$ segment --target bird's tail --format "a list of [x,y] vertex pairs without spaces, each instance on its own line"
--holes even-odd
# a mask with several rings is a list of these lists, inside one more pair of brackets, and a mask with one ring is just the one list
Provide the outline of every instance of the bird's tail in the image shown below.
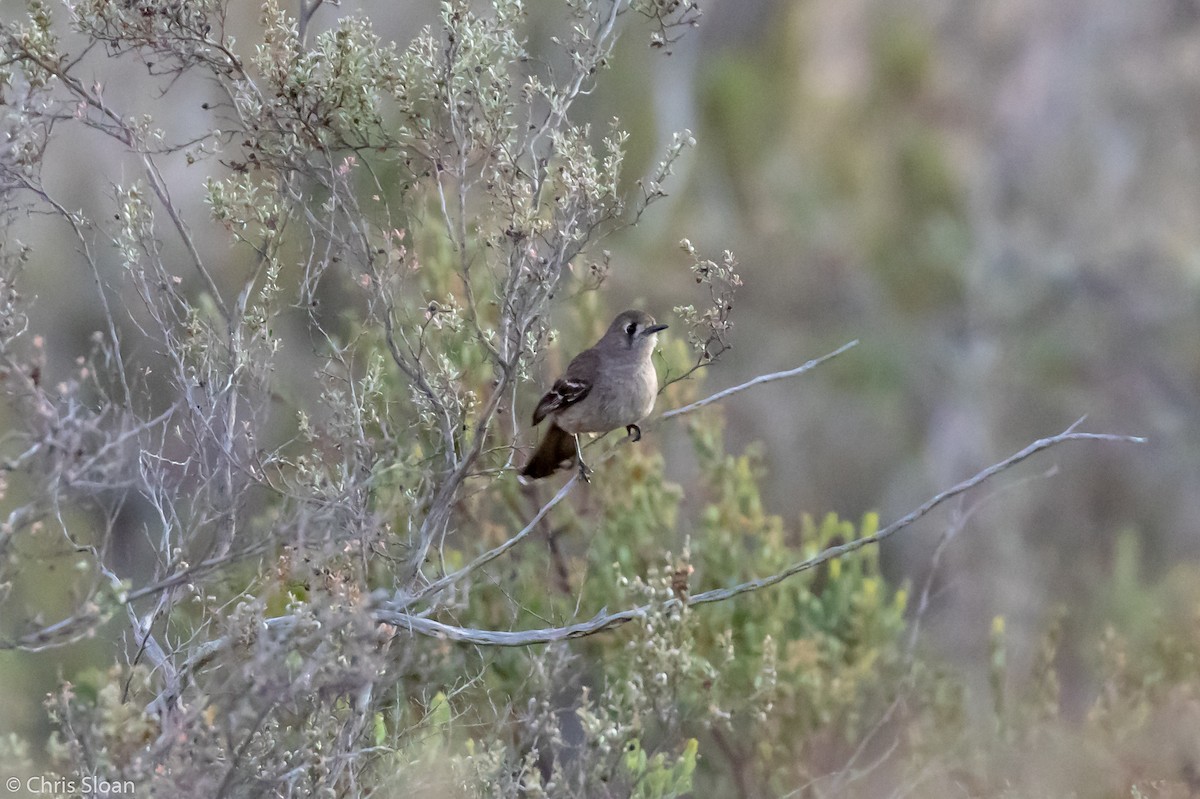
[[522,476],[532,479],[538,479],[549,476],[561,468],[569,468],[576,460],[576,444],[574,436],[552,423],[540,444],[521,472]]

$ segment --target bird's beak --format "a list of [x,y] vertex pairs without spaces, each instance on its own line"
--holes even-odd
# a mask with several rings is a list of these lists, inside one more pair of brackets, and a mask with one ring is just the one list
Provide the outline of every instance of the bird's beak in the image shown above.
[[669,328],[667,324],[657,324],[652,326],[645,328],[642,333],[643,336],[648,336]]

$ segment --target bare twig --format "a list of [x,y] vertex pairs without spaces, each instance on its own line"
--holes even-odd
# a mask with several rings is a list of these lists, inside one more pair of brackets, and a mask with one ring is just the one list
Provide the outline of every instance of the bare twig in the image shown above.
[[462,568],[431,583],[415,595],[410,601],[419,601],[465,578],[489,562],[501,556],[522,541],[560,501],[564,499],[577,482],[579,476],[576,472],[559,490],[550,501],[543,505],[528,524],[519,532],[501,544],[482,554]]
[[874,534],[826,549],[811,559],[794,565],[777,574],[751,581],[726,589],[713,590],[696,595],[689,604],[693,605],[725,600],[741,594],[774,585],[793,575],[810,569],[864,547],[884,540],[900,530],[909,526],[946,501],[979,485],[999,473],[1027,459],[1038,452],[1068,441],[1100,441],[1126,443],[1145,443],[1146,439],[1141,437],[1109,434],[1073,432],[1083,420],[1079,419],[1062,433],[1036,441],[1013,455],[983,470],[972,477],[933,497],[913,511]]
[[108,119],[112,127],[94,126],[123,144],[140,156],[151,187],[170,218],[183,244],[210,293],[214,304],[225,320],[229,320],[230,316],[219,289],[197,248],[188,227],[171,198],[166,184],[157,165],[147,150],[140,143],[137,134],[122,116],[107,106],[101,95],[85,88],[81,82],[58,65],[27,51],[21,55],[55,77],[82,102],[95,109]]
[[796,368],[758,376],[747,382],[725,389],[705,398],[681,407],[664,412],[658,419],[665,420],[686,414],[723,399],[731,395],[758,385],[804,374],[858,345],[859,340],[853,340],[827,354],[811,360]]

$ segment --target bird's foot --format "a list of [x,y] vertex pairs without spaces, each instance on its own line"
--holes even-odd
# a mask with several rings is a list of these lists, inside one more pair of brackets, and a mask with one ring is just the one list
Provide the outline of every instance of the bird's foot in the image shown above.
[[583,456],[581,443],[578,434],[574,435],[575,449],[575,459],[577,463],[580,476],[584,482],[590,483],[590,471],[585,462]]
[[631,424],[626,426],[627,434],[632,442],[637,442],[641,440],[642,436],[642,432],[638,424]]

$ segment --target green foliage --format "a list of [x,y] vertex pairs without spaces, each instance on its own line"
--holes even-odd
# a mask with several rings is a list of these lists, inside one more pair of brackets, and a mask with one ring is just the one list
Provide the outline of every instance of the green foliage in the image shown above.
[[668,763],[663,752],[658,753],[648,762],[644,751],[637,740],[626,743],[624,767],[634,781],[632,799],[668,799],[686,794],[692,790],[698,747],[698,741],[693,738],[686,741],[683,751],[673,763]]
[[[1122,736],[1145,737],[1154,727],[1146,712],[1196,678],[1197,635],[1180,636],[1177,623],[1129,619],[1130,628],[1158,643],[1131,650],[1115,628],[1106,637],[1099,671],[1121,682],[1103,695],[1123,699],[1118,707],[1099,700],[1078,743],[1057,731],[1058,675],[1055,666],[1063,644],[1061,615],[1048,620],[1024,680],[1015,680],[1004,619],[978,634],[989,642],[990,675],[987,720],[981,729],[967,710],[969,689],[962,676],[907,647],[909,590],[890,588],[880,574],[877,550],[867,549],[736,601],[682,609],[669,600],[775,571],[824,549],[877,531],[878,519],[869,513],[858,526],[831,515],[790,525],[763,510],[759,486],[763,472],[754,453],[725,454],[718,418],[708,417],[689,426],[705,480],[704,501],[685,503],[678,487],[662,480],[655,456],[621,446],[599,468],[590,503],[558,509],[554,546],[520,557],[473,585],[460,611],[463,619],[530,626],[588,616],[603,606],[646,605],[649,613],[614,635],[591,638],[586,645],[488,655],[478,662],[480,680],[454,700],[465,716],[449,725],[466,795],[503,795],[519,786],[538,796],[588,796],[603,788],[623,796],[676,796],[688,790],[683,779],[695,768],[694,796],[731,796],[748,787],[749,795],[781,794],[809,782],[853,787],[880,765],[853,759],[859,741],[880,736],[880,723],[900,701],[907,712],[879,745],[895,754],[886,767],[936,793],[947,774],[963,768],[985,796],[1037,795],[1033,776],[1021,790],[1003,763],[1025,757],[1052,737],[1061,757],[1108,757]],[[509,698],[505,713],[479,715],[480,704],[500,695]],[[1194,593],[1162,600],[1161,608],[1200,608]],[[496,723],[506,726],[515,749],[495,745]],[[468,788],[473,782],[510,786],[491,794]],[[1117,788],[1121,777],[1109,774],[1102,783]],[[510,613],[495,615],[508,597]],[[556,585],[555,568],[568,584]]]
[[[703,776],[706,796],[734,789],[727,781],[730,757],[770,763],[800,762],[809,736],[832,729],[848,743],[863,732],[904,670],[898,641],[904,628],[905,592],[891,592],[879,578],[877,553],[868,550],[739,601],[690,609],[670,605],[671,598],[773,571],[839,541],[871,534],[877,521],[870,515],[859,529],[830,515],[819,524],[807,518],[790,535],[782,521],[763,512],[755,456],[725,456],[715,418],[693,424],[693,437],[705,468],[705,500],[684,510],[681,487],[662,480],[661,459],[642,448],[619,447],[598,465],[590,503],[556,508],[552,548],[538,547],[503,564],[490,579],[475,580],[456,615],[480,626],[530,626],[590,615],[602,607],[647,606],[647,615],[616,635],[592,638],[583,649],[585,661],[565,649],[490,654],[479,663],[480,679],[451,702],[474,720],[450,723],[460,765],[487,786],[521,775],[523,788],[553,796],[586,796],[603,786],[623,785],[630,796],[676,796],[688,790],[694,768]],[[507,753],[492,746],[494,725],[515,717],[516,729],[502,736],[522,743]],[[787,785],[787,777],[764,770],[755,777],[774,790]],[[479,711],[496,697],[506,697],[508,711],[495,715]],[[478,724],[490,731],[481,738],[470,731]],[[439,672],[449,686],[456,670]]]

